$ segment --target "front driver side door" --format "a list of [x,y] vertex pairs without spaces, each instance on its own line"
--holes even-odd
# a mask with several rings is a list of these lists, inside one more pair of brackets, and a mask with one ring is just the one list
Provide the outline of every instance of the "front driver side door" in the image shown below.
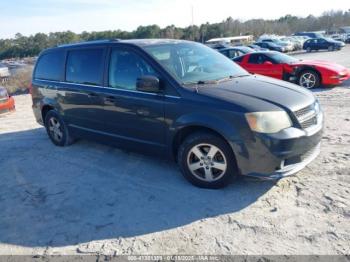
[[137,91],[136,86],[137,78],[146,75],[153,75],[159,77],[154,70],[139,53],[131,48],[120,47],[113,47],[110,51],[109,59],[108,80],[107,87],[104,91],[104,112],[105,110],[104,118],[106,126],[106,131],[122,141],[127,140],[129,145],[140,146],[146,146],[149,151],[155,150],[161,152],[165,147],[164,99],[163,94],[150,93]]

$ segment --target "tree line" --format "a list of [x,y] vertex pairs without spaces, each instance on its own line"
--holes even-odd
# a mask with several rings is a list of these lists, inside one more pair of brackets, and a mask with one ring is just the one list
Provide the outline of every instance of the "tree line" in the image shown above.
[[29,36],[24,36],[18,33],[11,39],[0,39],[0,59],[37,56],[41,50],[58,45],[83,41],[107,39],[153,38],[161,38],[184,39],[202,42],[212,38],[233,36],[240,35],[250,35],[259,36],[263,34],[269,34],[288,35],[298,31],[317,31],[321,30],[334,31],[343,26],[350,26],[350,9],[347,11],[328,11],[317,17],[310,15],[306,17],[300,17],[287,15],[275,20],[253,19],[245,21],[241,21],[230,17],[219,23],[208,23],[197,26],[189,26],[184,28],[180,28],[173,25],[161,28],[157,25],[140,26],[135,30],[130,32],[119,30],[95,32],[83,32],[79,34],[70,31],[49,33],[50,34],[39,33]]

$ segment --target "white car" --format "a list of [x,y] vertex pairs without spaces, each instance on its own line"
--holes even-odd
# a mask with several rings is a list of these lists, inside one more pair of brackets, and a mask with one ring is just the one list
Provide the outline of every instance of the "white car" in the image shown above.
[[0,81],[3,82],[9,78],[10,76],[11,75],[9,70],[8,67],[5,66],[0,64]]

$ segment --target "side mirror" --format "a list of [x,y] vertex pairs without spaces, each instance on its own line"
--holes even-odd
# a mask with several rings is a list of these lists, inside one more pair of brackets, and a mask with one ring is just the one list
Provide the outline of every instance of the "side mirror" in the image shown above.
[[158,78],[154,76],[147,76],[147,75],[138,78],[136,84],[136,89],[139,91],[145,92],[158,93],[160,90],[160,82]]
[[273,63],[269,61],[266,61],[262,64],[267,65],[273,65]]

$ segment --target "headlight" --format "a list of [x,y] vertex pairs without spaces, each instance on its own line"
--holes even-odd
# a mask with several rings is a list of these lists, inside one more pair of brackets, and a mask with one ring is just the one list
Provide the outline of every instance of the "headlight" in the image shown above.
[[319,102],[317,101],[316,100],[314,107],[315,112],[316,110],[316,114],[317,114],[321,111]]
[[285,111],[273,111],[269,112],[260,112],[246,113],[245,116],[250,127],[252,131],[258,132],[261,133],[276,133],[284,129],[292,126],[292,123],[288,115]]

